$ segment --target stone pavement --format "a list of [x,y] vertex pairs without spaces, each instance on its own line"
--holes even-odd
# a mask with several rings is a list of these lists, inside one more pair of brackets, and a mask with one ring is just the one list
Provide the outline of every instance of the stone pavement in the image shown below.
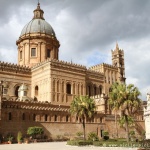
[[120,148],[112,147],[108,148],[104,147],[86,146],[82,146],[80,147],[76,146],[72,146],[66,145],[66,142],[48,142],[46,143],[39,143],[23,144],[8,144],[0,145],[0,150],[137,150],[137,148],[122,148],[124,147]]

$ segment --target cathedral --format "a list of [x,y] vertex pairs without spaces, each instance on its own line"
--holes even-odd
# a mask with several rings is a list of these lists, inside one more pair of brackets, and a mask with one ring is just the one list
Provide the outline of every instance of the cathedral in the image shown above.
[[[59,60],[59,50],[60,44],[53,29],[49,23],[44,20],[44,11],[40,8],[40,4],[38,2],[37,8],[33,11],[34,15],[31,21],[25,25],[21,32],[20,36],[16,42],[18,50],[18,64],[13,64],[5,62],[0,62],[0,90],[1,94],[0,99],[0,135],[5,136],[10,133],[16,136],[18,131],[21,131],[25,136],[28,127],[35,126],[39,126],[43,127],[45,135],[49,138],[55,138],[59,135],[64,136],[74,136],[77,132],[82,131],[82,126],[79,119],[70,115],[69,110],[71,102],[75,96],[86,95],[94,99],[97,107],[97,114],[90,120],[86,120],[86,133],[96,132],[100,138],[102,135],[102,131],[105,130],[109,132],[110,137],[113,137],[115,133],[114,114],[109,110],[108,98],[111,85],[115,82],[126,82],[125,74],[124,51],[116,44],[115,50],[111,50],[112,58],[112,64],[108,64],[104,63],[95,65],[88,68],[85,66]],[[142,114],[137,117],[137,133],[144,129],[144,125]],[[124,137],[125,129],[119,128],[120,137]]]

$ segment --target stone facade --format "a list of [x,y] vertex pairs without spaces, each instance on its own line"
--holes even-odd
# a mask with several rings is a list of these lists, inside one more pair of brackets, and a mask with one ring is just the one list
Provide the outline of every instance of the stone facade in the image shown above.
[[[69,114],[69,107],[71,102],[75,96],[83,95],[87,95],[95,100],[97,107],[97,114],[91,119],[86,121],[86,132],[96,132],[100,138],[103,130],[108,130],[111,138],[115,135],[114,131],[115,125],[113,112],[110,111],[107,100],[109,95],[110,87],[114,82],[125,82],[124,51],[119,48],[118,44],[116,44],[116,48],[112,51],[112,65],[103,63],[88,68],[85,66],[59,60],[59,42],[56,37],[55,33],[51,26],[44,20],[43,11],[38,3],[37,9],[34,12],[34,17],[23,29],[19,38],[16,43],[18,47],[18,65],[0,62],[0,78],[1,82],[0,111],[1,115],[0,126],[0,134],[5,136],[9,133],[16,135],[19,130],[25,135],[28,127],[36,125],[43,127],[47,137],[55,137],[58,135],[67,135],[72,136],[77,132],[82,131],[82,127],[80,120]],[[144,130],[142,115],[142,111],[137,117],[137,134],[142,130]],[[121,137],[125,136],[123,127],[118,130],[122,133]]]

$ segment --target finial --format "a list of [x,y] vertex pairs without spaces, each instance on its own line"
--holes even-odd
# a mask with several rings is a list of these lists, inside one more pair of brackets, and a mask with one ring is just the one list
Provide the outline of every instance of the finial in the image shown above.
[[40,5],[39,0],[38,1],[37,9],[38,7],[40,10]]
[[119,49],[118,42],[116,42],[116,49]]

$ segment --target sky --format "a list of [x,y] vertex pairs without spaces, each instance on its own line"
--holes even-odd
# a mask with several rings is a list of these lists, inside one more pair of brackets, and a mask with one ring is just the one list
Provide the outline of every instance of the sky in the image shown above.
[[[60,43],[59,55],[59,59],[75,63],[84,65],[88,67],[105,62],[106,63],[111,64],[111,50],[116,48],[116,41],[119,45],[119,48],[124,50],[125,56],[125,65],[126,83],[129,84],[131,83],[138,87],[142,94],[141,99],[146,101],[146,93],[150,92],[150,18],[150,0],[40,0],[41,9],[44,9],[44,18],[53,28]],[[0,0],[0,61],[3,61],[13,63],[17,63],[17,50],[16,41],[19,37],[23,28],[33,17],[33,11],[37,6],[38,0],[12,0],[8,1],[4,0]]]

